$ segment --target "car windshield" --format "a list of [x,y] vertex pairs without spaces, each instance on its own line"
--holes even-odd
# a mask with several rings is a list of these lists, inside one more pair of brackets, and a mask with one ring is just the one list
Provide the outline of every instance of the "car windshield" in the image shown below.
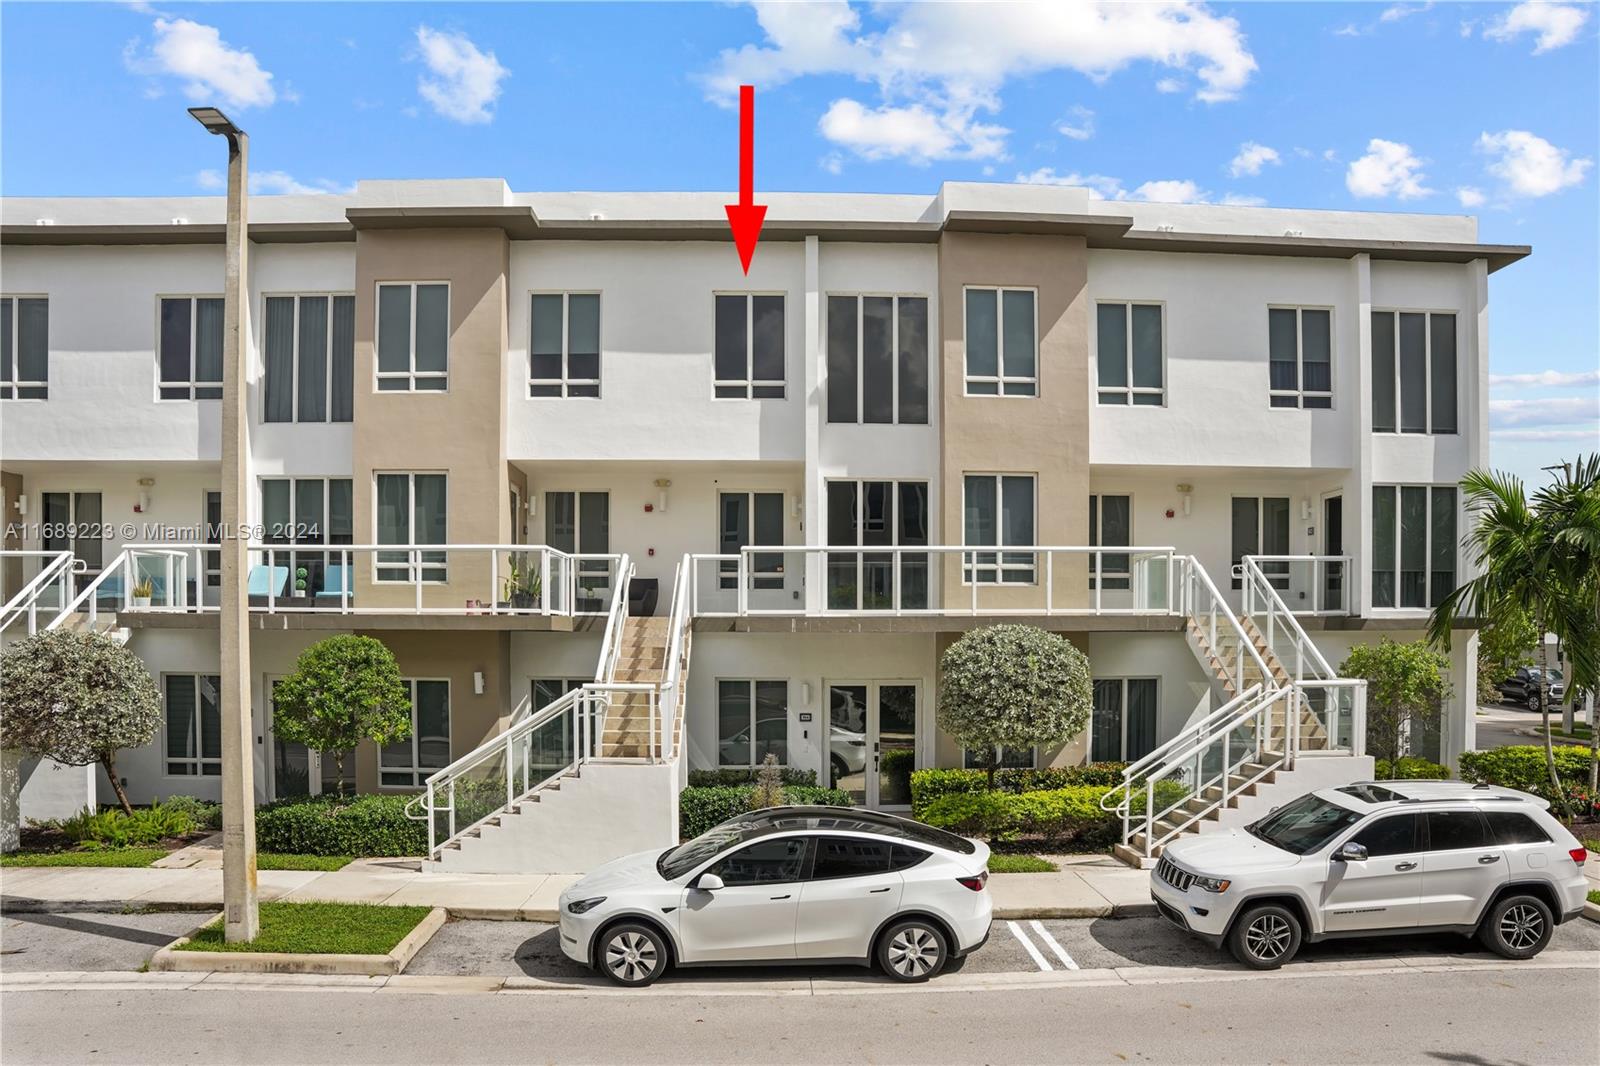
[[1339,833],[1364,817],[1360,813],[1312,794],[1308,794],[1273,812],[1266,817],[1247,827],[1251,834],[1272,845],[1297,855],[1302,855],[1318,850]]
[[730,846],[774,830],[769,820],[734,819],[718,825],[697,837],[663,853],[657,860],[657,869],[663,878],[670,880],[683,876]]

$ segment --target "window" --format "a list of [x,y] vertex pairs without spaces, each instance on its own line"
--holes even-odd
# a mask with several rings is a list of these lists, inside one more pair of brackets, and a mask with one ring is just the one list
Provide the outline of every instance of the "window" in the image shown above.
[[40,534],[42,550],[53,552],[71,551],[92,572],[102,569],[105,527],[103,523],[102,496],[100,492],[42,492],[41,497]]
[[1425,814],[1428,833],[1428,850],[1433,852],[1484,848],[1494,846],[1482,817],[1477,810],[1458,811],[1430,811]]
[[[442,545],[447,543],[446,511],[447,497],[446,474],[378,473],[376,477],[376,543],[383,545]],[[447,577],[445,551],[418,552],[418,569],[413,571],[411,553],[404,551],[379,551],[377,555],[377,582],[445,582]]]
[[1519,813],[1506,811],[1485,811],[1483,814],[1488,824],[1491,835],[1500,845],[1538,844],[1548,843],[1550,839],[1545,830],[1527,816]]
[[930,853],[919,849],[896,843],[892,845],[890,864],[890,871],[897,872],[916,866],[928,858]]
[[[349,479],[293,478],[265,478],[261,480],[261,511],[264,543],[273,545],[318,546],[348,545],[353,543],[353,481]],[[279,598],[287,595],[324,597],[319,606],[336,606],[341,594],[350,590],[351,583],[345,556],[337,552],[293,550],[272,552],[272,566],[283,569],[281,583],[275,583],[272,594]]]
[[[1089,546],[1094,547],[1118,546],[1131,546],[1131,497],[1124,495],[1091,495],[1089,501]],[[1098,575],[1103,575],[1104,588],[1110,590],[1126,590],[1130,588],[1131,557],[1126,553],[1108,553],[1090,559],[1089,589],[1095,589]]]
[[159,319],[159,398],[163,400],[221,399],[222,393],[224,302],[221,297],[165,297],[160,300]]
[[[736,555],[746,546],[782,545],[784,541],[783,493],[779,492],[722,492],[718,496],[719,554]],[[782,589],[784,581],[784,555],[780,553],[757,553],[751,559],[753,587],[757,589]],[[723,589],[737,589],[738,562],[724,560],[720,565],[719,585]]]
[[838,837],[825,836],[813,838],[814,857],[810,880],[871,876],[890,872],[892,843],[885,839],[871,839],[859,837]]
[[802,837],[786,837],[759,841],[745,847],[721,859],[705,871],[720,877],[726,887],[789,883],[799,881],[803,872],[807,841]]
[[1097,394],[1099,403],[1105,405],[1138,405],[1161,406],[1164,402],[1163,306],[1159,304],[1117,302],[1096,304],[1097,370]]
[[[1032,546],[1035,542],[1035,478],[1031,475],[967,474],[964,479],[964,546]],[[963,558],[963,583],[996,584],[1032,584],[1036,575],[1036,556],[1027,552],[980,552]]]
[[780,294],[747,294],[717,294],[715,300],[714,396],[723,399],[784,398],[786,369],[785,348],[785,297]]
[[561,679],[541,678],[532,680],[532,708],[536,710],[589,683],[589,679]]
[[[1013,748],[1001,746],[995,749],[996,768],[1033,768],[1036,764],[1036,748]],[[981,749],[963,748],[963,767],[968,769],[986,768],[987,764],[982,758]]]
[[[205,542],[211,544],[220,544],[222,531],[222,493],[218,490],[206,490],[204,496]],[[206,551],[205,556],[204,586],[208,589],[220,589],[221,581],[221,551]]]
[[1158,678],[1128,678],[1124,679],[1094,679],[1093,684],[1093,712],[1091,728],[1091,761],[1134,761],[1155,748],[1158,714]]
[[[545,544],[567,554],[604,555],[609,553],[609,494],[605,492],[567,492],[545,493]],[[603,559],[582,559],[577,565],[578,610],[593,611],[608,586],[609,562]],[[605,605],[601,602],[597,608],[604,611]]]
[[420,788],[430,775],[450,763],[450,714],[449,681],[441,679],[405,679],[403,683],[410,693],[412,730],[407,740],[381,746],[379,754],[380,788]]
[[46,399],[48,394],[48,297],[0,297],[0,399]]
[[216,675],[163,674],[166,745],[166,773],[170,776],[221,776],[220,677]]
[[[1245,555],[1285,556],[1289,554],[1290,498],[1233,497],[1232,504],[1232,586],[1235,590],[1243,587],[1243,580],[1239,570]],[[1260,567],[1275,589],[1288,588],[1288,560],[1261,562]]]
[[787,706],[788,682],[783,680],[718,680],[718,712],[719,766],[760,766],[769,754],[774,755],[780,765],[787,764],[788,711]]
[[1038,393],[1037,327],[1034,289],[967,288],[965,292],[966,392],[969,396],[992,395],[1033,397]]
[[1326,309],[1294,308],[1269,308],[1269,402],[1272,407],[1332,408],[1331,360],[1331,311]]
[[1381,608],[1436,608],[1455,587],[1457,539],[1457,489],[1453,486],[1373,486],[1373,532],[1372,605]]
[[922,424],[928,423],[928,299],[920,296],[828,296],[827,353],[828,384],[827,393],[829,423]]
[[1363,827],[1350,837],[1347,842],[1359,844],[1366,848],[1369,858],[1373,858],[1412,853],[1420,850],[1417,834],[1417,820],[1414,813],[1381,818]]
[[[830,547],[922,547],[929,544],[928,509],[928,486],[926,482],[862,481],[829,481],[827,485],[827,540]],[[827,557],[827,602],[830,610],[924,609],[928,606],[929,556],[923,552],[864,551],[830,552]]]
[[1452,434],[1458,432],[1456,315],[1452,313],[1374,311],[1371,318],[1373,391],[1372,428],[1377,432]]
[[449,315],[449,285],[444,283],[398,283],[378,285],[377,387],[379,391],[444,391],[448,382]]
[[532,296],[530,323],[530,397],[600,397],[600,295],[596,293],[537,293]]
[[353,414],[354,295],[303,295],[299,296],[268,296],[265,301],[264,365],[264,422],[351,422]]

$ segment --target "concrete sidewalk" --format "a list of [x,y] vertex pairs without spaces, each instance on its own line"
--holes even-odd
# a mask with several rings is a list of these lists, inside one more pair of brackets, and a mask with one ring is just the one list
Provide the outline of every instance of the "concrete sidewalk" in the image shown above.
[[[422,873],[418,859],[378,859],[360,859],[338,871],[260,871],[258,882],[262,900],[359,902],[443,907],[455,918],[555,922],[558,895],[579,875],[512,875]],[[10,867],[0,870],[0,906],[6,909],[63,910],[110,903],[161,908],[203,909],[220,906],[222,897],[221,869],[205,866],[177,868],[134,868]],[[1154,911],[1148,893],[1148,872],[1129,869],[1105,855],[1060,858],[1061,870],[1055,873],[994,875],[989,883],[997,919],[1115,917]]]

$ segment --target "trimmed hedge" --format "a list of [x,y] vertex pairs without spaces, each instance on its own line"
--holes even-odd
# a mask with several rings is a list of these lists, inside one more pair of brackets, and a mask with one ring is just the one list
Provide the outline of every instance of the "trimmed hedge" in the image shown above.
[[[1001,842],[1025,836],[1098,848],[1107,846],[1120,835],[1120,818],[1100,808],[1103,798],[1114,789],[1104,785],[1077,785],[1058,789],[1023,792],[951,792],[930,801],[921,819],[930,825],[969,836],[978,836]],[[1175,781],[1161,781],[1156,786],[1156,806],[1159,812],[1182,801],[1189,790]],[[1133,814],[1143,815],[1144,793],[1136,793],[1132,807]]]
[[[1464,781],[1497,785],[1531,793],[1549,801],[1559,816],[1559,798],[1551,785],[1543,747],[1539,745],[1518,745],[1489,750],[1462,753],[1459,760],[1461,777]],[[1590,796],[1587,788],[1590,759],[1590,750],[1582,745],[1554,746],[1556,767],[1568,801],[1574,805],[1574,813],[1581,819],[1594,818],[1600,810],[1600,797]]]
[[[753,785],[689,787],[680,792],[680,837],[690,839],[733,817],[751,810],[751,802],[756,790]],[[848,807],[852,805],[849,794],[841,790],[790,784],[784,788],[784,799],[788,804]]]
[[263,852],[348,856],[423,856],[427,849],[427,823],[408,818],[403,811],[411,795],[362,795],[343,799],[336,797],[313,797],[279,801],[259,808],[256,815],[256,836],[258,849]]
[[[714,769],[691,770],[688,774],[688,786],[692,788],[733,787],[755,783],[761,767],[721,767]],[[818,786],[816,771],[780,766],[780,777],[785,786]]]
[[1375,775],[1377,780],[1449,780],[1452,772],[1446,766],[1418,757],[1403,757],[1393,763],[1385,759],[1375,759]]
[[[1055,790],[1082,786],[1113,786],[1121,782],[1121,773],[1127,764],[1120,762],[1100,762],[1080,766],[1045,768],[1002,768],[995,773],[997,791],[1012,793]],[[932,801],[944,795],[980,793],[987,789],[987,775],[982,769],[929,768],[911,773],[912,815],[920,820]]]

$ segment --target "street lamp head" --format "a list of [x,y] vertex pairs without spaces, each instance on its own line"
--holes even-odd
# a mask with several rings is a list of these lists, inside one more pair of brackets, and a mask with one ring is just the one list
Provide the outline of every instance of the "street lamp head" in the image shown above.
[[209,132],[216,135],[225,135],[232,139],[244,133],[217,107],[189,107],[188,112]]

